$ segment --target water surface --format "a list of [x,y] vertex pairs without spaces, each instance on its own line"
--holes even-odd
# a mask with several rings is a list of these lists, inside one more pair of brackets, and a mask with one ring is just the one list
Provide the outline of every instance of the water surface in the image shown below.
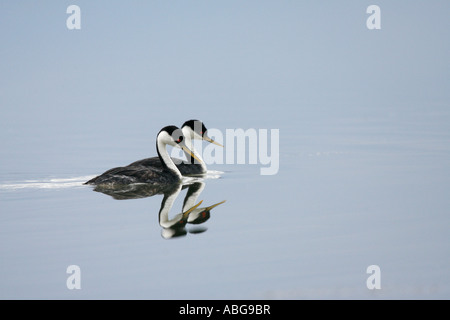
[[[0,121],[0,298],[5,299],[314,299],[449,299],[449,233],[450,131],[447,20],[448,2],[432,1],[436,5],[382,2],[382,30],[370,31],[365,27],[365,7],[352,2],[330,5],[267,1],[250,2],[198,3],[199,8],[179,3],[175,5],[130,2],[111,5],[78,1],[83,13],[82,30],[70,31],[65,27],[65,6],[25,4],[1,3],[0,104],[3,112]],[[202,183],[202,190],[194,201],[205,207],[220,203],[202,224],[187,223],[183,232],[167,233],[160,224],[159,212],[164,195],[118,200],[81,183],[105,170],[155,155],[155,135],[164,125],[180,124],[192,118],[203,120],[209,129],[279,129],[279,172],[274,175],[260,175],[261,164],[210,164],[208,177],[190,183]],[[377,264],[381,271],[381,290],[368,290],[366,268]],[[69,290],[66,285],[69,265],[79,265],[81,272],[81,289]],[[168,219],[181,212],[189,188],[183,188],[174,201]]]

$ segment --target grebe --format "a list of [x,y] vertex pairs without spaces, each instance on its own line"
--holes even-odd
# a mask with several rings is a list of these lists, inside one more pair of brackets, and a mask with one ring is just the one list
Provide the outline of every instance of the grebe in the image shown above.
[[[180,159],[172,158],[173,161],[182,175],[190,175],[203,174],[207,172],[207,168],[200,154],[193,148],[192,141],[193,139],[204,140],[219,146],[224,147],[221,144],[211,139],[207,134],[207,129],[202,121],[196,120],[188,120],[181,126],[185,140],[185,144],[194,154],[196,158],[192,157],[184,150],[187,159],[191,160],[187,162],[184,162]],[[161,168],[162,164],[161,160],[157,157],[153,157],[135,161],[128,166],[133,166],[137,165],[146,167]]]
[[154,166],[146,166],[136,163],[128,166],[113,168],[94,178],[84,183],[87,184],[99,185],[111,188],[134,183],[143,183],[157,185],[165,185],[179,183],[182,179],[182,175],[168,154],[166,146],[169,145],[180,148],[188,155],[188,159],[197,157],[186,145],[182,130],[175,126],[166,126],[160,130],[157,136],[156,143],[156,147],[160,163],[158,167]]
[[190,185],[184,200],[182,210],[184,212],[191,210],[186,223],[195,224],[200,224],[204,222],[210,218],[210,211],[217,206],[226,202],[226,200],[220,202],[207,207],[196,208],[199,206],[194,206],[195,202],[196,202],[198,197],[202,192],[205,187],[205,182],[195,182],[194,184]]
[[[202,192],[205,186],[205,182],[196,182],[189,185],[184,201],[183,200],[182,212],[173,216],[173,218],[169,219],[169,213],[176,199],[183,187],[184,186],[179,185],[164,193],[164,197],[161,206],[159,214],[159,223],[162,228],[162,236],[166,239],[178,236],[182,236],[187,235],[186,224],[193,224],[197,225],[206,222],[210,217],[210,211],[217,206],[225,202],[225,201],[212,205],[208,207],[198,208],[203,201],[199,201],[196,205],[197,199]],[[189,230],[189,233],[199,233],[207,230],[197,228]]]

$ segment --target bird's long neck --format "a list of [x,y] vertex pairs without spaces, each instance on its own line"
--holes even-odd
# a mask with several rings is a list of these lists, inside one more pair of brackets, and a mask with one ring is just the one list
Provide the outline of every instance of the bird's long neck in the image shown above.
[[190,154],[185,151],[184,152],[186,157],[190,162],[192,164],[199,164],[204,170],[206,173],[206,166],[201,156],[195,149],[191,138],[189,134],[186,134],[185,137],[185,143],[186,145],[194,154],[200,161],[195,160],[194,158],[190,156]]
[[174,173],[181,180],[182,176],[180,172],[169,155],[167,151],[167,147],[165,143],[164,143],[158,139],[157,138],[156,147],[158,155],[158,156],[162,164],[163,168],[168,170]]
[[179,194],[181,190],[181,184],[180,184],[177,189],[172,193],[168,195],[164,195],[164,196],[159,213],[159,222],[162,228],[169,228],[176,224],[181,218],[183,214],[179,214],[174,217],[175,218],[169,219],[169,213],[173,205],[175,200]]
[[193,207],[196,203],[198,197],[202,192],[205,186],[205,182],[198,182],[189,186],[187,193],[184,200],[183,205],[182,211],[184,212],[188,210]]

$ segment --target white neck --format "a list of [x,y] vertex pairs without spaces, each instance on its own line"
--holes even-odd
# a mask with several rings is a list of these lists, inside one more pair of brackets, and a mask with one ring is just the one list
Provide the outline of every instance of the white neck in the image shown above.
[[158,151],[161,157],[163,162],[165,163],[169,170],[170,170],[180,178],[178,179],[182,179],[182,176],[180,172],[172,160],[167,151],[167,147],[165,143],[159,140],[158,139],[157,144]]
[[161,204],[161,206],[159,214],[159,222],[161,227],[166,228],[170,228],[180,220],[182,216],[182,213],[178,214],[171,219],[169,219],[169,213],[173,205],[175,200],[178,196],[182,188],[180,184],[178,188],[175,192],[174,192],[168,196],[165,195],[163,200]]
[[205,183],[203,182],[198,182],[193,185],[189,186],[188,193],[190,193],[190,191],[193,186],[198,187],[195,191],[190,194],[186,196],[183,206],[182,211],[185,212],[190,209],[196,204],[198,196],[200,195],[205,187]]
[[[206,172],[207,169],[202,157],[201,156],[195,149],[193,145],[192,140],[189,134],[185,134],[185,143],[186,145],[200,161],[195,160],[195,163],[198,163],[203,169]],[[189,153],[185,152],[184,152],[187,159],[190,159],[191,157]]]

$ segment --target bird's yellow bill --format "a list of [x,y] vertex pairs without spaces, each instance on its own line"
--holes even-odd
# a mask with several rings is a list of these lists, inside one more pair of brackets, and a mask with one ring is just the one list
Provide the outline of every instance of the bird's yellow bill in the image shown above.
[[183,212],[183,218],[185,218],[195,209],[204,201],[202,199],[199,203],[192,207],[188,210],[185,212]]
[[208,207],[204,210],[209,211],[219,205],[224,203],[225,202],[227,201],[225,200],[223,201]]
[[191,154],[189,155],[200,163],[202,162],[201,160],[196,157],[190,149],[183,145],[181,146],[180,146],[183,150],[189,154]]
[[221,146],[219,147],[224,147],[223,145],[213,140],[207,136],[205,136],[207,135],[203,136],[203,140],[205,140],[216,145]]

